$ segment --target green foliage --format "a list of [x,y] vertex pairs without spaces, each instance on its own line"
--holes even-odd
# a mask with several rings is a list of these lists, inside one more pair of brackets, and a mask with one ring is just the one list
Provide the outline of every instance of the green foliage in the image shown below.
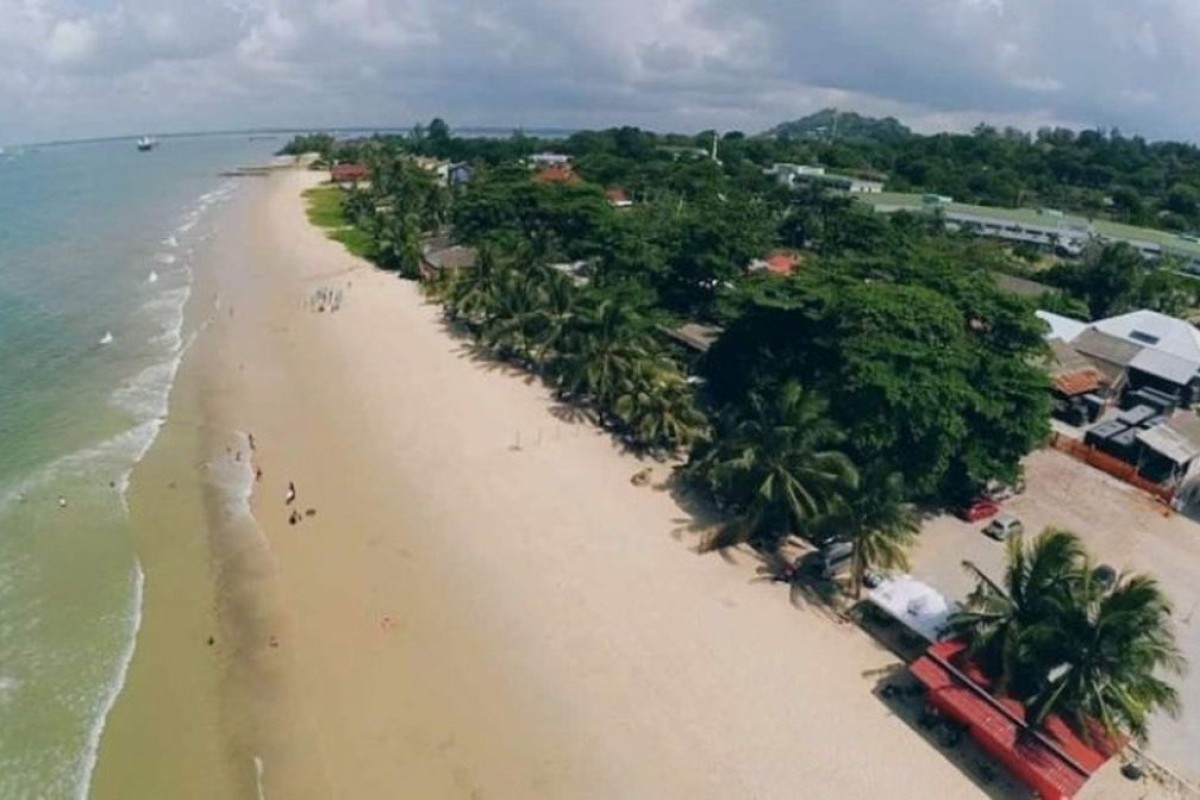
[[901,262],[856,257],[836,262],[763,294],[746,297],[738,315],[705,359],[704,369],[715,397],[736,407],[753,393],[771,392],[793,378],[829,398],[829,414],[847,432],[846,449],[856,463],[879,464],[902,475],[906,486],[917,496],[952,499],[972,484],[994,478],[1011,481],[1016,475],[1020,459],[1047,434],[1048,404],[1045,377],[1028,359],[1042,352],[1041,324],[1024,302],[998,291],[985,271],[972,271],[942,260],[944,255],[935,248]]
[[920,526],[920,515],[914,506],[908,502],[902,476],[896,473],[888,474],[877,468],[863,474],[857,488],[849,494],[815,525],[818,539],[837,539],[851,542],[853,546],[851,565],[851,584],[854,598],[860,597],[865,572],[875,569],[895,569],[907,571],[909,567],[907,552],[915,542]]
[[708,423],[698,406],[691,386],[660,346],[649,321],[631,305],[592,290],[574,286],[563,274],[535,263],[525,266],[484,246],[476,268],[458,275],[443,293],[447,314],[465,325],[480,342],[500,358],[516,362],[543,375],[557,386],[560,395],[593,408],[600,420],[636,448],[671,453],[705,436]]
[[1098,319],[1142,308],[1146,308],[1179,317],[1195,305],[1200,294],[1200,285],[1194,277],[1182,274],[1169,259],[1149,269],[1138,251],[1125,242],[1089,247],[1081,261],[1061,264],[1044,273],[1044,279],[1085,304],[1089,318]]
[[767,132],[771,135],[784,138],[827,140],[874,141],[884,143],[900,142],[912,136],[912,131],[894,118],[875,119],[852,112],[840,112],[835,109],[825,109],[798,120],[778,124]]
[[335,136],[325,133],[314,133],[294,136],[285,146],[278,151],[276,155],[300,155],[310,153],[317,153],[322,160],[328,161],[335,146]]
[[1120,574],[1110,585],[1098,579],[1094,566],[1075,533],[1049,528],[1027,545],[1020,536],[1009,540],[1006,572],[999,584],[968,565],[978,584],[962,611],[951,617],[950,632],[968,639],[971,651],[1002,691],[1028,704],[1032,724],[1040,725],[1053,713],[1065,718],[1086,737],[1091,720],[1099,723],[1110,733],[1124,733],[1144,742],[1150,715],[1157,711],[1178,715],[1178,695],[1160,674],[1181,674],[1185,663],[1177,648],[1171,622],[1171,605],[1153,580],[1143,575]]
[[708,545],[719,548],[746,541],[763,550],[774,552],[789,535],[811,535],[811,527],[823,516],[838,506],[843,497],[857,487],[858,477],[854,465],[841,449],[845,436],[829,418],[827,403],[819,394],[803,389],[797,381],[788,381],[766,393],[751,392],[744,405],[732,407],[718,417],[714,437],[697,445],[683,473],[686,479],[724,501],[735,514],[735,520],[718,533]]

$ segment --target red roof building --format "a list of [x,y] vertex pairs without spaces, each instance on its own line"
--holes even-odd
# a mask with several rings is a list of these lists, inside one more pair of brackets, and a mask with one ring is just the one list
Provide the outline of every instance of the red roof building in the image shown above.
[[753,271],[766,271],[776,275],[789,276],[793,274],[795,270],[802,262],[800,254],[788,251],[778,250],[769,252],[766,257],[752,261],[749,268]]
[[617,208],[624,208],[632,206],[632,202],[622,187],[614,186],[605,190],[605,195],[611,205]]
[[569,163],[565,164],[552,164],[540,170],[534,178],[534,181],[541,184],[557,183],[564,184],[575,184],[581,182],[581,178],[574,171]]
[[368,176],[368,169],[365,164],[357,163],[335,164],[331,169],[331,180],[336,183],[342,184],[344,183],[355,184],[360,181],[365,180]]
[[936,643],[910,665],[909,671],[927,689],[927,704],[945,716],[965,726],[973,739],[988,753],[1006,766],[1011,773],[1044,800],[1067,800],[1075,795],[1087,781],[1124,743],[1113,743],[1098,727],[1091,737],[1095,745],[1086,744],[1060,717],[1052,716],[1037,730],[1025,722],[1025,710],[1022,704],[1010,698],[992,696],[990,681],[965,654],[966,646],[961,640]]
[[1097,391],[1103,385],[1103,377],[1098,370],[1089,367],[1079,370],[1061,373],[1052,377],[1051,383],[1055,391],[1066,397],[1072,397]]

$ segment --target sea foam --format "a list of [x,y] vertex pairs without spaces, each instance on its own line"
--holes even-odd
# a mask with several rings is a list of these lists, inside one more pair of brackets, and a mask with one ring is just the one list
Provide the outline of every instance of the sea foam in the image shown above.
[[97,760],[99,747],[108,716],[125,684],[129,668],[135,652],[137,639],[141,627],[145,578],[140,562],[135,559],[132,574],[132,596],[128,616],[128,632],[126,644],[119,657],[116,671],[100,698],[97,709],[89,728],[77,775],[75,798],[79,800],[87,800],[90,790],[91,780]]

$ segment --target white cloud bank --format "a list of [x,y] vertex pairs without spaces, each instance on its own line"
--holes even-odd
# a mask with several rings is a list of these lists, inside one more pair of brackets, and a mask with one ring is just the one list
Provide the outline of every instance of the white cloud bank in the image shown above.
[[632,123],[659,129],[738,128],[751,131],[829,105],[897,115],[919,128],[967,128],[982,120],[1028,127],[1049,123],[1115,126],[1157,137],[1197,138],[1192,99],[1200,95],[1200,4],[1190,0],[853,0],[234,0],[0,0],[0,141],[243,127],[403,124],[442,114],[454,125],[589,126]]

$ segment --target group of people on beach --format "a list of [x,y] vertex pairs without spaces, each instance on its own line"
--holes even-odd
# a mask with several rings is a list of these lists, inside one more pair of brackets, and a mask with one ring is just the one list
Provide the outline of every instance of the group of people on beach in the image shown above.
[[328,309],[331,313],[339,310],[343,299],[343,293],[340,288],[330,287],[320,287],[307,299],[307,307],[320,313]]

